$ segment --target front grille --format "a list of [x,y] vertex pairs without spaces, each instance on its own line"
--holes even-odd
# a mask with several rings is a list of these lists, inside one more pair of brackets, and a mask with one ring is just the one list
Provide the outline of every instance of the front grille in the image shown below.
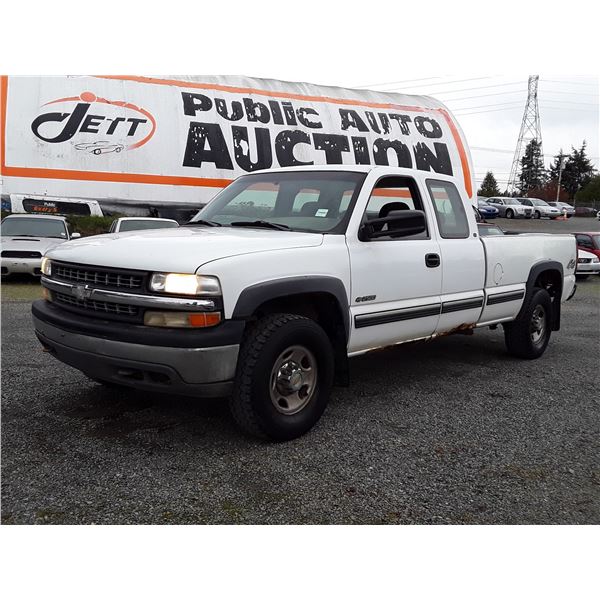
[[55,302],[84,310],[92,310],[100,313],[118,315],[132,317],[138,315],[138,307],[132,305],[93,300],[91,299],[81,300],[69,295],[63,294],[56,291],[53,295]]
[[143,280],[143,275],[142,273],[123,270],[100,268],[84,265],[77,265],[52,262],[52,277],[58,280],[74,283],[86,283],[111,289],[117,289],[138,290],[142,288]]
[[1,256],[5,258],[41,258],[42,254],[37,251],[2,251]]

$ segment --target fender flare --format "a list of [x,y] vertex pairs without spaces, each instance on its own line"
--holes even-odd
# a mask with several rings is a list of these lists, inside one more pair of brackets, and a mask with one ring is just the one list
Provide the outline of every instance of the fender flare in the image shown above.
[[532,266],[526,284],[526,294],[521,308],[516,318],[519,319],[528,305],[531,299],[535,285],[537,279],[542,272],[551,270],[560,272],[560,286],[555,301],[552,302],[553,309],[552,314],[552,330],[557,332],[560,328],[561,300],[564,281],[564,273],[562,264],[559,261],[545,260]]
[[264,302],[292,295],[312,293],[324,293],[329,294],[335,298],[339,306],[343,321],[346,339],[349,339],[350,329],[349,304],[345,286],[340,279],[328,276],[303,276],[299,277],[292,277],[262,282],[245,288],[239,296],[232,314],[232,319],[239,319],[246,320],[251,317],[255,310]]

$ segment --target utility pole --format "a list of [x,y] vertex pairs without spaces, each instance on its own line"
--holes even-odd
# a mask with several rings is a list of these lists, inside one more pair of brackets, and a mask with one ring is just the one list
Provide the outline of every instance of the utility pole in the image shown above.
[[535,140],[539,143],[541,155],[543,156],[542,140],[540,122],[538,100],[538,89],[539,75],[529,76],[528,83],[528,94],[518,140],[514,155],[506,192],[512,196],[516,188],[519,175],[521,158],[527,145],[531,140]]
[[564,168],[566,155],[561,154],[558,156],[559,160],[559,173],[557,189],[556,198],[556,202],[559,202],[560,186],[561,185],[562,173]]

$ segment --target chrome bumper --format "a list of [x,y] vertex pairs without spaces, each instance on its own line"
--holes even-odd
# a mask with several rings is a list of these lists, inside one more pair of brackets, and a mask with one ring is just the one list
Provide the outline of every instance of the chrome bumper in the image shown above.
[[205,348],[186,348],[155,346],[112,340],[66,331],[33,316],[36,334],[45,349],[59,360],[80,370],[90,377],[109,381],[118,384],[156,392],[208,397],[226,396],[230,391],[235,373],[239,348],[238,344]]

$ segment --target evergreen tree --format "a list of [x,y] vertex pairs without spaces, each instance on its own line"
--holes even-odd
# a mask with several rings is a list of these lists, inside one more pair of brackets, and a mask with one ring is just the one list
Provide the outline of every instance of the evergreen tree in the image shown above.
[[571,200],[578,191],[586,186],[591,180],[594,174],[594,168],[586,153],[586,144],[585,140],[579,150],[573,148],[565,163],[562,175],[561,185],[568,193]]
[[500,191],[498,187],[497,181],[492,171],[488,171],[485,176],[482,182],[481,187],[477,193],[478,196],[487,197],[494,197],[500,195]]
[[575,197],[577,205],[600,206],[600,175],[594,175],[590,180],[582,189],[577,192]]
[[544,185],[547,179],[543,160],[541,152],[541,143],[534,139],[527,144],[524,155],[521,159],[521,172],[519,178],[519,188],[520,194],[526,196],[531,189],[538,188]]

